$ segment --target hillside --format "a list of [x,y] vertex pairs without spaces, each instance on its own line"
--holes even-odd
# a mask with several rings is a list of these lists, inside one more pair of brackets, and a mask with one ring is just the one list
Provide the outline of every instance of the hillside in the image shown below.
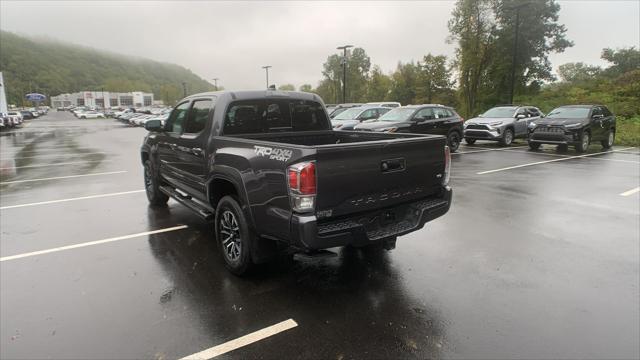
[[172,104],[183,95],[182,82],[187,82],[188,93],[193,93],[212,90],[213,86],[189,70],[181,66],[107,52],[56,41],[27,38],[8,32],[0,31],[0,70],[4,75],[8,100],[9,104],[21,104],[24,94],[34,91],[49,95],[87,90],[124,91],[142,91],[153,92],[156,98]]

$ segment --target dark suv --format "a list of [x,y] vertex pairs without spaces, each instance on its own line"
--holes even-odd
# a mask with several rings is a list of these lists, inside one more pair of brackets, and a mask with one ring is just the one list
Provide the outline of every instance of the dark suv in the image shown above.
[[424,105],[410,105],[396,108],[379,117],[376,121],[362,123],[354,127],[354,130],[359,131],[395,132],[429,134],[442,135],[447,136],[447,144],[453,153],[458,149],[463,133],[463,118],[458,115],[454,109],[442,105],[426,104]]
[[592,141],[600,141],[604,149],[610,148],[614,143],[616,127],[616,118],[604,105],[573,105],[559,107],[553,110],[544,118],[530,123],[529,128],[529,147],[534,150],[539,148],[541,144],[555,144],[565,148],[570,145],[575,147],[578,152],[585,152]]

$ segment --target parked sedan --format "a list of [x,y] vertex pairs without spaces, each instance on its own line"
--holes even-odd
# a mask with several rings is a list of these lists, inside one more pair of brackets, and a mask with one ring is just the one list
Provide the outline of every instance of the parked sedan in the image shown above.
[[332,126],[334,130],[353,130],[355,126],[364,121],[374,120],[391,110],[391,108],[381,107],[355,107],[342,112],[332,119],[331,120]]
[[463,118],[458,115],[456,111],[452,108],[440,105],[428,104],[423,105],[413,105],[405,106],[393,109],[372,122],[365,122],[355,126],[353,130],[361,131],[400,132],[430,134],[442,135],[447,137],[447,144],[452,152],[457,150],[461,141],[463,132]]
[[477,117],[467,120],[464,125],[464,136],[466,143],[473,144],[478,140],[488,140],[497,141],[503,146],[509,146],[517,138],[527,138],[529,124],[534,121],[539,119],[543,115],[538,108],[530,106],[498,106],[490,109]]
[[553,144],[565,147],[573,145],[578,152],[586,152],[592,141],[600,141],[603,149],[609,149],[615,141],[616,119],[606,106],[598,105],[573,105],[559,107],[553,110],[544,118],[529,124],[529,147],[534,150],[539,148],[543,144]]
[[20,113],[23,119],[27,120],[29,119],[33,119],[37,117],[32,113],[32,112],[24,110],[20,111]]
[[105,116],[103,113],[95,111],[88,111],[84,112],[78,113],[78,117],[81,119],[90,119],[101,118],[105,118]]

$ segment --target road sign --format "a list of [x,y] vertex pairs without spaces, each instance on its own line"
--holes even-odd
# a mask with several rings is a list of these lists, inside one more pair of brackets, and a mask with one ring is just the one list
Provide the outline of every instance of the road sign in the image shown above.
[[25,95],[26,100],[38,102],[40,101],[44,101],[46,98],[46,96],[42,94],[36,93],[31,93]]

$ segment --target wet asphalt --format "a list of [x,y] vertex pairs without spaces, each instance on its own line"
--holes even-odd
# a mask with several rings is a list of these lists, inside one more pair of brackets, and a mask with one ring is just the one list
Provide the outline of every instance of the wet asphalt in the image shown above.
[[[396,249],[387,253],[335,248],[336,258],[306,259],[263,266],[249,279],[229,275],[213,242],[212,227],[172,200],[166,208],[149,208],[143,189],[139,149],[145,129],[127,127],[112,119],[78,120],[69,113],[53,111],[43,118],[28,121],[23,128],[0,133],[0,257],[10,256],[183,225],[185,229],[2,261],[0,265],[0,358],[111,359],[170,359],[186,356],[291,318],[297,322],[296,327],[220,356],[224,358],[422,359],[429,358],[640,358],[640,208],[638,194],[619,195],[640,185],[640,152],[635,148],[578,158],[573,150],[561,154],[548,145],[539,152],[529,152],[522,141],[505,150],[490,142],[461,147],[453,157],[454,200],[450,212],[421,230],[399,238]],[[11,206],[121,192],[127,194],[17,207]],[[481,174],[477,173],[562,158],[569,159]],[[600,152],[600,147],[592,145],[589,154]]]

